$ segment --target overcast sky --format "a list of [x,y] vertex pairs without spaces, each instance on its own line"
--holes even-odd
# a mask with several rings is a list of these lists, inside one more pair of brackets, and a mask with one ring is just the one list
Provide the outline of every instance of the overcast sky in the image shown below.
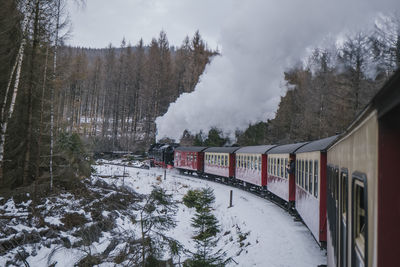
[[115,47],[119,45],[123,37],[135,45],[141,37],[146,44],[150,43],[151,39],[158,36],[161,29],[166,32],[171,45],[180,46],[186,35],[192,36],[198,29],[211,48],[216,48],[224,21],[234,7],[229,0],[111,0],[86,0],[86,6],[82,8],[72,4],[74,2],[69,0],[69,7],[72,24],[72,35],[68,43],[75,46],[81,46],[101,48],[108,46],[111,42]]
[[245,130],[249,124],[268,119],[273,117],[280,99],[286,90],[283,80],[283,71],[306,56],[309,49],[321,45],[330,36],[331,43],[344,34],[362,30],[366,31],[372,28],[376,16],[392,11],[399,11],[400,0],[236,0],[87,0],[86,8],[78,11],[72,7],[73,38],[69,42],[74,45],[94,47],[105,47],[111,42],[114,46],[118,46],[123,36],[134,45],[142,36],[145,43],[149,43],[152,37],[157,37],[161,29],[165,30],[171,45],[180,45],[186,35],[192,36],[197,29],[213,49],[218,45],[222,52],[222,56],[215,57],[207,67],[193,93],[181,95],[164,116],[157,119],[157,138],[170,137],[178,140],[185,128],[195,134],[201,130],[206,133],[212,127],[217,127],[232,136],[235,130]]

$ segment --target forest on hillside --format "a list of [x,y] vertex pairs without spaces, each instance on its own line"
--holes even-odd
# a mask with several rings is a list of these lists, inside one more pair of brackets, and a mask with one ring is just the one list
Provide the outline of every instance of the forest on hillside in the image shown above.
[[66,1],[24,0],[4,0],[0,12],[0,97],[2,105],[1,109],[0,168],[0,187],[11,188],[33,184],[39,187],[42,182],[51,188],[55,182],[63,186],[76,179],[90,174],[90,155],[97,151],[126,150],[144,152],[155,139],[156,130],[154,122],[155,118],[165,113],[169,106],[181,93],[193,91],[211,57],[219,53],[208,48],[198,31],[191,38],[187,36],[180,47],[171,47],[168,41],[167,34],[163,31],[147,45],[141,39],[134,46],[123,39],[119,47],[114,47],[110,44],[106,49],[96,49],[72,47],[64,45],[68,24],[66,6]]
[[67,47],[60,47],[59,71],[56,103],[57,109],[55,121],[61,124],[61,128],[69,132],[74,132],[88,139],[92,145],[92,151],[110,151],[114,150],[145,151],[155,140],[156,130],[155,119],[166,112],[170,103],[174,102],[182,93],[193,91],[211,57],[219,52],[210,50],[198,31],[190,39],[187,35],[180,47],[170,47],[166,33],[161,31],[158,38],[153,38],[150,44],[145,45],[141,39],[136,46],[132,46],[123,39],[119,48],[115,48],[111,45],[104,49],[94,49]]

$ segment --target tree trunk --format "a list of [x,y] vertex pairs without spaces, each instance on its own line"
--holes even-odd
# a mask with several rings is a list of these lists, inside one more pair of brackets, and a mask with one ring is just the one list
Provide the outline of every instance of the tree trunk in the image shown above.
[[26,148],[23,172],[23,184],[26,185],[28,184],[30,164],[31,162],[31,147],[32,143],[33,121],[33,93],[35,84],[34,79],[34,72],[37,49],[38,45],[39,23],[39,12],[40,4],[39,0],[37,0],[35,6],[34,30],[33,35],[32,55],[31,59],[30,70],[30,77],[28,85],[28,124],[26,142]]
[[53,75],[52,79],[53,81],[53,85],[50,91],[51,102],[50,109],[50,118],[51,116],[50,123],[50,156],[49,162],[50,184],[50,190],[54,189],[53,188],[53,160],[54,138],[54,90],[55,92],[54,86],[54,82],[56,78],[57,55],[58,41],[59,22],[60,18],[60,0],[58,0],[57,5],[57,19],[56,26],[55,43],[54,47],[53,68]]
[[37,184],[39,178],[40,172],[40,165],[41,147],[42,133],[43,123],[44,103],[44,99],[46,86],[47,74],[48,56],[49,52],[49,48],[47,45],[46,49],[45,64],[44,69],[43,82],[41,98],[40,122],[39,126],[38,147],[36,157],[36,168],[34,186],[34,197],[33,195],[34,202],[36,202]]

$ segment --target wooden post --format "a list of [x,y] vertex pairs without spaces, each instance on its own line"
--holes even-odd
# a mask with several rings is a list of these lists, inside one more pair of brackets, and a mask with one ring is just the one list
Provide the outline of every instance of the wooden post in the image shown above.
[[233,190],[230,190],[230,201],[229,208],[234,206],[232,204],[233,196]]
[[126,167],[124,164],[123,173],[123,186],[124,186],[125,172],[125,167]]
[[164,180],[166,180],[166,168],[164,171]]

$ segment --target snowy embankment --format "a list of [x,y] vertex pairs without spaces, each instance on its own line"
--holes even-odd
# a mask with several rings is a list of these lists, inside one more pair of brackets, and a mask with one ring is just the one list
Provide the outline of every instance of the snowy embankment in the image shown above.
[[[149,194],[153,185],[158,184],[174,195],[179,202],[189,189],[196,189],[206,187],[211,187],[216,197],[215,208],[215,214],[222,227],[222,238],[219,243],[220,247],[227,252],[227,256],[231,257],[241,266],[316,266],[326,263],[325,251],[319,248],[308,229],[300,222],[293,221],[293,217],[279,207],[269,201],[256,196],[248,192],[213,182],[178,174],[177,170],[166,170],[166,180],[164,180],[164,170],[155,168],[148,170],[141,170],[133,168],[125,168],[130,178],[125,178],[124,183],[140,193]],[[195,212],[181,204],[177,215],[178,225],[169,235],[181,242],[186,248],[194,250],[194,242],[190,239],[193,235],[193,229],[189,223]],[[117,166],[103,165],[96,168],[98,173],[114,175],[123,173],[123,167]],[[233,190],[233,207],[228,208],[230,190]],[[117,183],[122,183],[122,179],[118,179]],[[156,180],[160,175],[163,180]],[[233,261],[230,266],[237,266]]]
[[[217,248],[224,250],[233,259],[228,266],[316,266],[326,263],[325,251],[320,249],[305,226],[301,222],[297,222],[286,212],[274,204],[250,193],[206,180],[180,175],[174,170],[167,170],[164,181],[164,170],[153,168],[149,170],[111,165],[103,160],[102,164],[94,166],[97,174],[85,181],[86,188],[81,192],[63,193],[44,198],[36,208],[36,217],[30,216],[32,205],[28,195],[25,199],[0,199],[0,217],[11,219],[1,220],[0,243],[0,266],[6,266],[7,262],[18,265],[41,266],[73,266],[78,263],[82,266],[134,266],[129,251],[130,245],[138,240],[140,230],[135,219],[140,205],[140,194],[149,194],[155,185],[162,187],[178,201],[177,226],[166,234],[177,240],[188,250],[195,251],[191,219],[195,213],[194,209],[189,209],[181,203],[183,197],[189,189],[212,187],[216,198],[214,212],[221,226],[220,240]],[[229,191],[233,189],[233,207],[229,208]],[[181,262],[188,256],[182,255]]]

